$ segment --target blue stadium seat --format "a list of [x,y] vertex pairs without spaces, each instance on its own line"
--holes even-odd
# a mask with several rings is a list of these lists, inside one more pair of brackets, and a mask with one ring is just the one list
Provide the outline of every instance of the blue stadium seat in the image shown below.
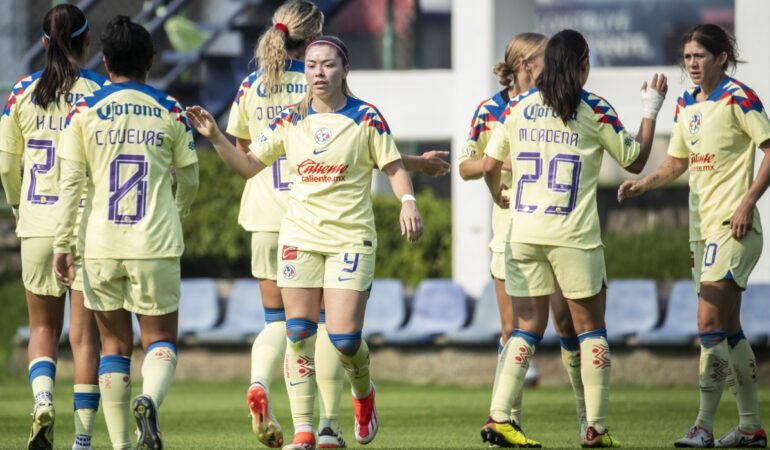
[[394,279],[376,279],[373,281],[371,293],[366,306],[366,313],[363,328],[363,334],[365,338],[392,332],[394,332],[400,328],[404,321],[406,316],[406,307],[404,295],[404,287],[400,280]]
[[641,333],[638,340],[639,345],[652,346],[685,346],[694,344],[698,333],[697,320],[698,297],[694,290],[693,281],[689,279],[683,279],[675,282],[671,292],[664,321],[660,328]]
[[466,297],[461,287],[448,279],[430,279],[420,282],[414,297],[411,317],[405,327],[400,330],[382,335],[384,342],[388,344],[426,344],[431,342],[435,336],[459,330],[466,321],[467,317]]
[[607,297],[605,319],[609,342],[621,344],[625,343],[628,338],[652,330],[658,322],[659,316],[659,308],[655,281],[648,279],[619,279],[610,282],[607,291]]
[[229,297],[223,323],[213,330],[199,332],[195,335],[199,342],[206,344],[247,344],[251,338],[259,333],[265,327],[265,317],[261,299],[261,293],[258,279],[239,279],[233,283],[231,293]]
[[208,278],[194,278],[181,280],[181,294],[179,308],[178,336],[181,338],[189,335],[211,330],[217,322],[219,312],[217,300],[217,293],[215,280]]
[[752,345],[764,345],[767,341],[770,330],[770,283],[749,283],[742,296],[741,317],[741,323],[745,335]]
[[476,302],[473,315],[472,320],[469,326],[458,331],[449,333],[444,336],[447,343],[454,344],[487,344],[495,343],[499,340],[501,332],[501,325],[494,283],[492,279],[485,287],[480,297]]

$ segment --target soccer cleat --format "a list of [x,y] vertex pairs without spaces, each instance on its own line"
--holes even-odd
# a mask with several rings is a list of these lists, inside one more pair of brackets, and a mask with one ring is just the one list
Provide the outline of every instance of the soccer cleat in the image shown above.
[[704,428],[697,425],[695,425],[690,428],[685,436],[679,439],[674,442],[675,447],[698,447],[696,448],[714,447],[714,441],[712,433]]
[[348,446],[342,436],[342,432],[338,429],[336,432],[330,427],[326,427],[318,433],[318,448],[345,448]]
[[157,410],[155,405],[151,397],[142,393],[136,397],[132,404],[132,409],[136,422],[137,428],[136,432],[137,436],[137,450],[159,450],[163,448],[162,439],[162,434],[159,428]]
[[379,422],[375,402],[375,389],[374,384],[372,381],[369,395],[363,399],[359,399],[353,396],[353,401],[355,416],[355,437],[358,442],[362,444],[367,444],[373,440],[378,430]]
[[495,422],[490,415],[481,430],[481,434],[483,442],[489,442],[491,447],[522,448],[541,448],[541,443],[527,438],[521,429],[514,422]]
[[616,448],[621,447],[619,442],[609,434],[607,429],[603,433],[599,433],[594,426],[588,426],[586,430],[586,434],[581,447],[588,448]]
[[27,450],[48,450],[53,448],[54,426],[54,422],[55,414],[53,404],[49,399],[36,404],[32,414],[33,421],[27,446]]
[[760,429],[752,433],[745,432],[736,427],[715,442],[715,447],[728,447],[732,448],[747,447],[752,447],[767,448],[767,438],[764,430]]
[[316,444],[315,437],[312,432],[301,432],[295,434],[293,440],[290,444],[283,447],[283,450],[316,450]]
[[250,386],[247,393],[247,400],[249,407],[252,420],[252,428],[259,441],[268,447],[277,448],[283,444],[283,439],[282,430],[277,420],[272,412],[268,393],[261,384],[255,383]]

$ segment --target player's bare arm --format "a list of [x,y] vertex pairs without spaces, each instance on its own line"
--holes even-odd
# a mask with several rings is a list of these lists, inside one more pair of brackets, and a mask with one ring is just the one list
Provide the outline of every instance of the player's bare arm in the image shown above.
[[402,207],[400,215],[400,223],[402,235],[406,235],[408,241],[414,243],[419,239],[423,231],[423,224],[417,206],[416,200],[414,200],[413,189],[406,170],[402,162],[398,160],[384,166],[383,171],[388,177],[394,193],[402,202]]
[[654,74],[648,89],[648,85],[645,81],[641,87],[640,96],[642,105],[643,117],[636,138],[641,147],[639,155],[633,163],[625,168],[629,172],[637,174],[640,173],[646,164],[651,150],[654,134],[657,114],[663,103],[668,88],[666,76],[662,74]]
[[770,184],[770,161],[767,156],[767,153],[770,148],[770,139],[761,144],[759,148],[764,152],[763,158],[754,181],[745,195],[741,203],[730,220],[731,233],[734,238],[739,239],[743,238],[752,228],[754,211],[757,202],[764,193]]
[[501,171],[503,166],[503,162],[491,157],[487,157],[482,160],[484,161],[483,172],[484,178],[494,201],[497,205],[504,209],[509,208],[509,198],[501,193],[508,188],[508,187],[501,184]]
[[617,194],[618,202],[622,203],[624,199],[639,196],[648,191],[667,185],[685,172],[688,167],[688,160],[685,158],[677,158],[672,156],[668,156],[659,167],[656,171],[641,180],[624,182],[619,188]]

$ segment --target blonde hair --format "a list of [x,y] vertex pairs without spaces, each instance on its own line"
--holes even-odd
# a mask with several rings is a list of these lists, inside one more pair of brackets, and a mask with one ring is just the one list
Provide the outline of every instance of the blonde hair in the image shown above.
[[506,47],[504,60],[497,63],[492,71],[499,77],[499,82],[502,86],[509,87],[516,84],[516,76],[520,68],[521,59],[528,60],[539,53],[543,51],[544,45],[549,38],[541,34],[528,32],[516,35],[509,41]]
[[[321,34],[324,21],[324,16],[312,1],[305,0],[290,0],[281,5],[274,13],[272,19],[273,27],[264,32],[260,38],[255,52],[266,93],[269,97],[273,87],[280,83],[285,70],[286,59],[289,59],[288,51],[303,48],[314,38]],[[275,26],[280,23],[281,29]]]

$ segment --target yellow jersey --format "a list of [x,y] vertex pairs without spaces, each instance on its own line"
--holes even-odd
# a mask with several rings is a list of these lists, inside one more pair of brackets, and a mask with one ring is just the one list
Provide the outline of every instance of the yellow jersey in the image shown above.
[[0,122],[0,151],[23,155],[23,167],[21,191],[19,202],[19,222],[16,229],[18,237],[49,237],[54,235],[56,223],[52,218],[54,214],[53,207],[58,200],[59,188],[59,167],[58,160],[59,142],[70,108],[81,99],[99,89],[109,81],[93,71],[81,69],[80,76],[73,85],[69,93],[60,94],[50,102],[45,110],[40,107],[34,99],[33,92],[43,71],[23,77],[16,82],[7,98]]
[[[304,71],[304,63],[296,60],[287,60],[282,82],[274,87],[269,94],[265,91],[260,72],[253,72],[243,80],[231,108],[226,131],[231,135],[242,139],[255,140],[264,129],[288,106],[300,102],[306,94],[308,89]],[[248,231],[279,231],[281,220],[286,212],[289,191],[291,187],[285,157],[279,157],[272,166],[246,181],[242,196],[239,217],[239,224]]]
[[[690,240],[699,241],[725,230],[734,213],[754,180],[755,148],[770,138],[770,122],[761,102],[752,89],[727,76],[705,101],[697,102],[695,98],[700,87],[691,87],[678,99],[668,152],[672,157],[689,159],[689,184]],[[755,207],[753,229],[761,233],[760,216]]]
[[289,194],[288,209],[280,228],[279,242],[302,250],[329,253],[353,252],[370,254],[376,249],[377,241],[371,198],[372,169],[376,166],[382,169],[390,163],[401,159],[386,121],[375,106],[349,96],[346,104],[341,110],[331,113],[317,113],[310,108],[306,117],[299,117],[296,105],[286,109],[251,145],[251,150],[258,159],[268,166],[282,156],[286,155],[292,188]]
[[512,98],[486,149],[486,155],[504,162],[510,153],[514,177],[510,205],[512,222],[509,242],[515,242],[588,249],[602,246],[596,200],[596,193],[599,171],[605,149],[621,166],[626,167],[636,160],[640,151],[640,145],[624,128],[612,106],[605,99],[583,90],[579,107],[566,125],[550,106],[545,105],[539,91],[535,89]]
[[[143,259],[181,256],[184,248],[180,218],[172,192],[172,178],[170,167],[182,168],[198,162],[191,130],[182,106],[172,97],[143,83],[131,81],[111,84],[76,103],[68,115],[66,127],[60,141],[60,158],[85,164],[89,175],[86,186],[87,200],[80,229],[86,233],[84,257],[95,259]],[[63,250],[71,239],[72,230],[57,230],[54,247]]]

